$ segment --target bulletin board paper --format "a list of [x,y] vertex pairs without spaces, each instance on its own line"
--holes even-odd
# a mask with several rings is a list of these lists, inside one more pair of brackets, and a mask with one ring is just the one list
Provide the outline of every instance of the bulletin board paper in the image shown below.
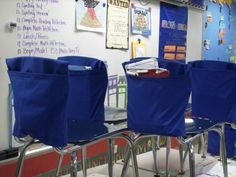
[[[215,3],[208,0],[206,0],[205,2],[206,8],[207,6],[207,11],[204,12],[204,22],[206,25],[204,32],[204,42],[203,59],[208,60],[217,60],[221,61],[230,62],[231,61],[231,57],[234,56],[235,41],[235,37],[234,37],[236,33],[235,26],[235,22],[230,20],[231,18],[235,18],[236,16],[236,3],[231,4],[231,9],[224,3],[220,6],[219,3]],[[209,14],[210,12],[213,19],[210,23],[208,19]],[[220,9],[221,8],[221,13],[220,13]]]
[[161,58],[175,60],[173,59],[180,60],[185,60],[186,57],[187,29],[188,9],[185,7],[177,7],[173,5],[162,2],[160,4],[160,26],[159,47],[159,57]]

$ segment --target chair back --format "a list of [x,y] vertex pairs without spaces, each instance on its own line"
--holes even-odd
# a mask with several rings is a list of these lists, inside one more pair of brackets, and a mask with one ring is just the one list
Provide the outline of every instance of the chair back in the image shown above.
[[236,64],[219,61],[211,61],[201,60],[199,61],[190,62],[192,86],[192,115],[198,117],[208,118],[214,121],[219,123],[228,122],[235,122],[236,120],[236,75]]
[[69,87],[68,110],[67,115],[68,113],[68,119],[71,120],[94,122],[104,122],[104,102],[107,86],[108,79],[107,76],[107,71],[106,66],[103,61],[93,58],[78,56],[67,56],[65,57],[61,57],[57,59],[69,62]]
[[116,75],[110,75],[109,77],[108,75],[108,80],[107,95],[107,106],[110,107],[111,105],[111,101],[112,95],[115,95],[116,98],[116,96],[118,93],[117,94],[118,80],[118,76]]
[[[226,146],[227,158],[233,158],[236,154],[235,150],[236,134],[236,130],[233,129],[229,126],[225,126],[224,131],[225,140]],[[212,154],[210,155],[220,155],[220,137],[218,133],[213,131],[209,131],[208,133],[208,137],[207,152],[210,153]]]
[[117,88],[117,95],[116,106],[118,109],[120,100],[120,95],[123,95],[123,106],[125,110],[127,106],[127,83],[126,78],[123,74],[122,76],[119,76]]
[[138,132],[146,134],[156,134],[168,136],[181,136],[185,134],[185,127],[184,114],[186,106],[187,106],[190,93],[190,81],[189,76],[188,69],[187,65],[177,62],[166,60],[157,59],[159,67],[167,69],[170,73],[169,77],[162,78],[148,77],[140,77],[127,74],[126,67],[128,64],[143,60],[148,58],[139,58],[122,64],[126,73],[128,90],[128,103],[127,107],[128,121],[128,127]]
[[67,145],[67,123],[65,114],[66,110],[68,90],[68,79],[67,75],[68,71],[68,64],[65,62],[46,58],[34,57],[18,57],[5,60],[9,71],[8,72],[12,86],[14,97],[15,121],[14,130],[13,135],[19,138],[23,138],[29,135],[33,138],[41,141],[42,143],[56,147],[62,147]]

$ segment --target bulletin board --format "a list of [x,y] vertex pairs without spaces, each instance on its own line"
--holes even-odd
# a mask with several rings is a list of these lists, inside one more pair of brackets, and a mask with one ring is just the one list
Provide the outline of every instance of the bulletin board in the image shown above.
[[183,61],[186,59],[186,55],[187,29],[188,11],[187,7],[180,7],[162,2],[161,1],[160,8],[160,27],[159,48],[159,57],[162,58],[172,60],[179,60]]
[[204,39],[203,46],[204,44],[203,54],[203,58],[207,60],[212,60],[227,61],[227,62],[231,61],[235,62],[234,52],[235,48],[235,37],[236,11],[236,5],[235,3],[231,4],[231,8],[229,8],[229,6],[225,4],[220,5],[219,3],[214,3],[210,1],[206,1],[206,7],[204,17]]

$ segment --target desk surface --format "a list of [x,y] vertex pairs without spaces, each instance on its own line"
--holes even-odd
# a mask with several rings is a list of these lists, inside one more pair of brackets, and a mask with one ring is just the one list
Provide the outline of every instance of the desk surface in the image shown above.
[[105,107],[105,122],[108,123],[118,123],[124,121],[122,122],[126,121],[127,117],[127,114],[126,109],[117,108],[111,107]]

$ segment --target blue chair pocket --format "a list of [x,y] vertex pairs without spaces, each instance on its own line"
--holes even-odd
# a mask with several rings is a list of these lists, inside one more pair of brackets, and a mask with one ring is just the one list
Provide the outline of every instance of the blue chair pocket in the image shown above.
[[[128,104],[127,108],[128,120],[128,127],[138,132],[146,134],[156,134],[168,136],[181,136],[185,135],[185,128],[184,113],[188,102],[190,91],[190,82],[188,73],[186,65],[179,63],[171,63],[171,67],[171,68],[168,68],[170,65],[163,62],[167,61],[158,60],[159,65],[166,69],[170,69],[170,77],[164,78],[155,78],[141,77],[133,76],[126,74],[128,86]],[[175,66],[180,69],[171,70],[172,65],[177,65]],[[125,65],[131,63],[126,61],[123,65],[125,69]]]
[[39,140],[45,144],[58,147],[66,146],[67,142],[67,123],[65,118],[65,114],[66,106],[68,81],[67,76],[59,75],[34,74],[30,73],[23,73],[19,72],[9,71],[9,74],[12,85],[14,96],[15,114],[16,120],[14,128],[14,136],[20,137],[24,137],[29,135],[35,139]]
[[231,115],[235,113],[236,100],[236,83],[234,82],[236,79],[236,73],[235,64],[216,61],[199,61],[191,63],[192,89],[192,114],[193,116],[209,118],[217,122],[231,122],[233,118],[236,118]]

